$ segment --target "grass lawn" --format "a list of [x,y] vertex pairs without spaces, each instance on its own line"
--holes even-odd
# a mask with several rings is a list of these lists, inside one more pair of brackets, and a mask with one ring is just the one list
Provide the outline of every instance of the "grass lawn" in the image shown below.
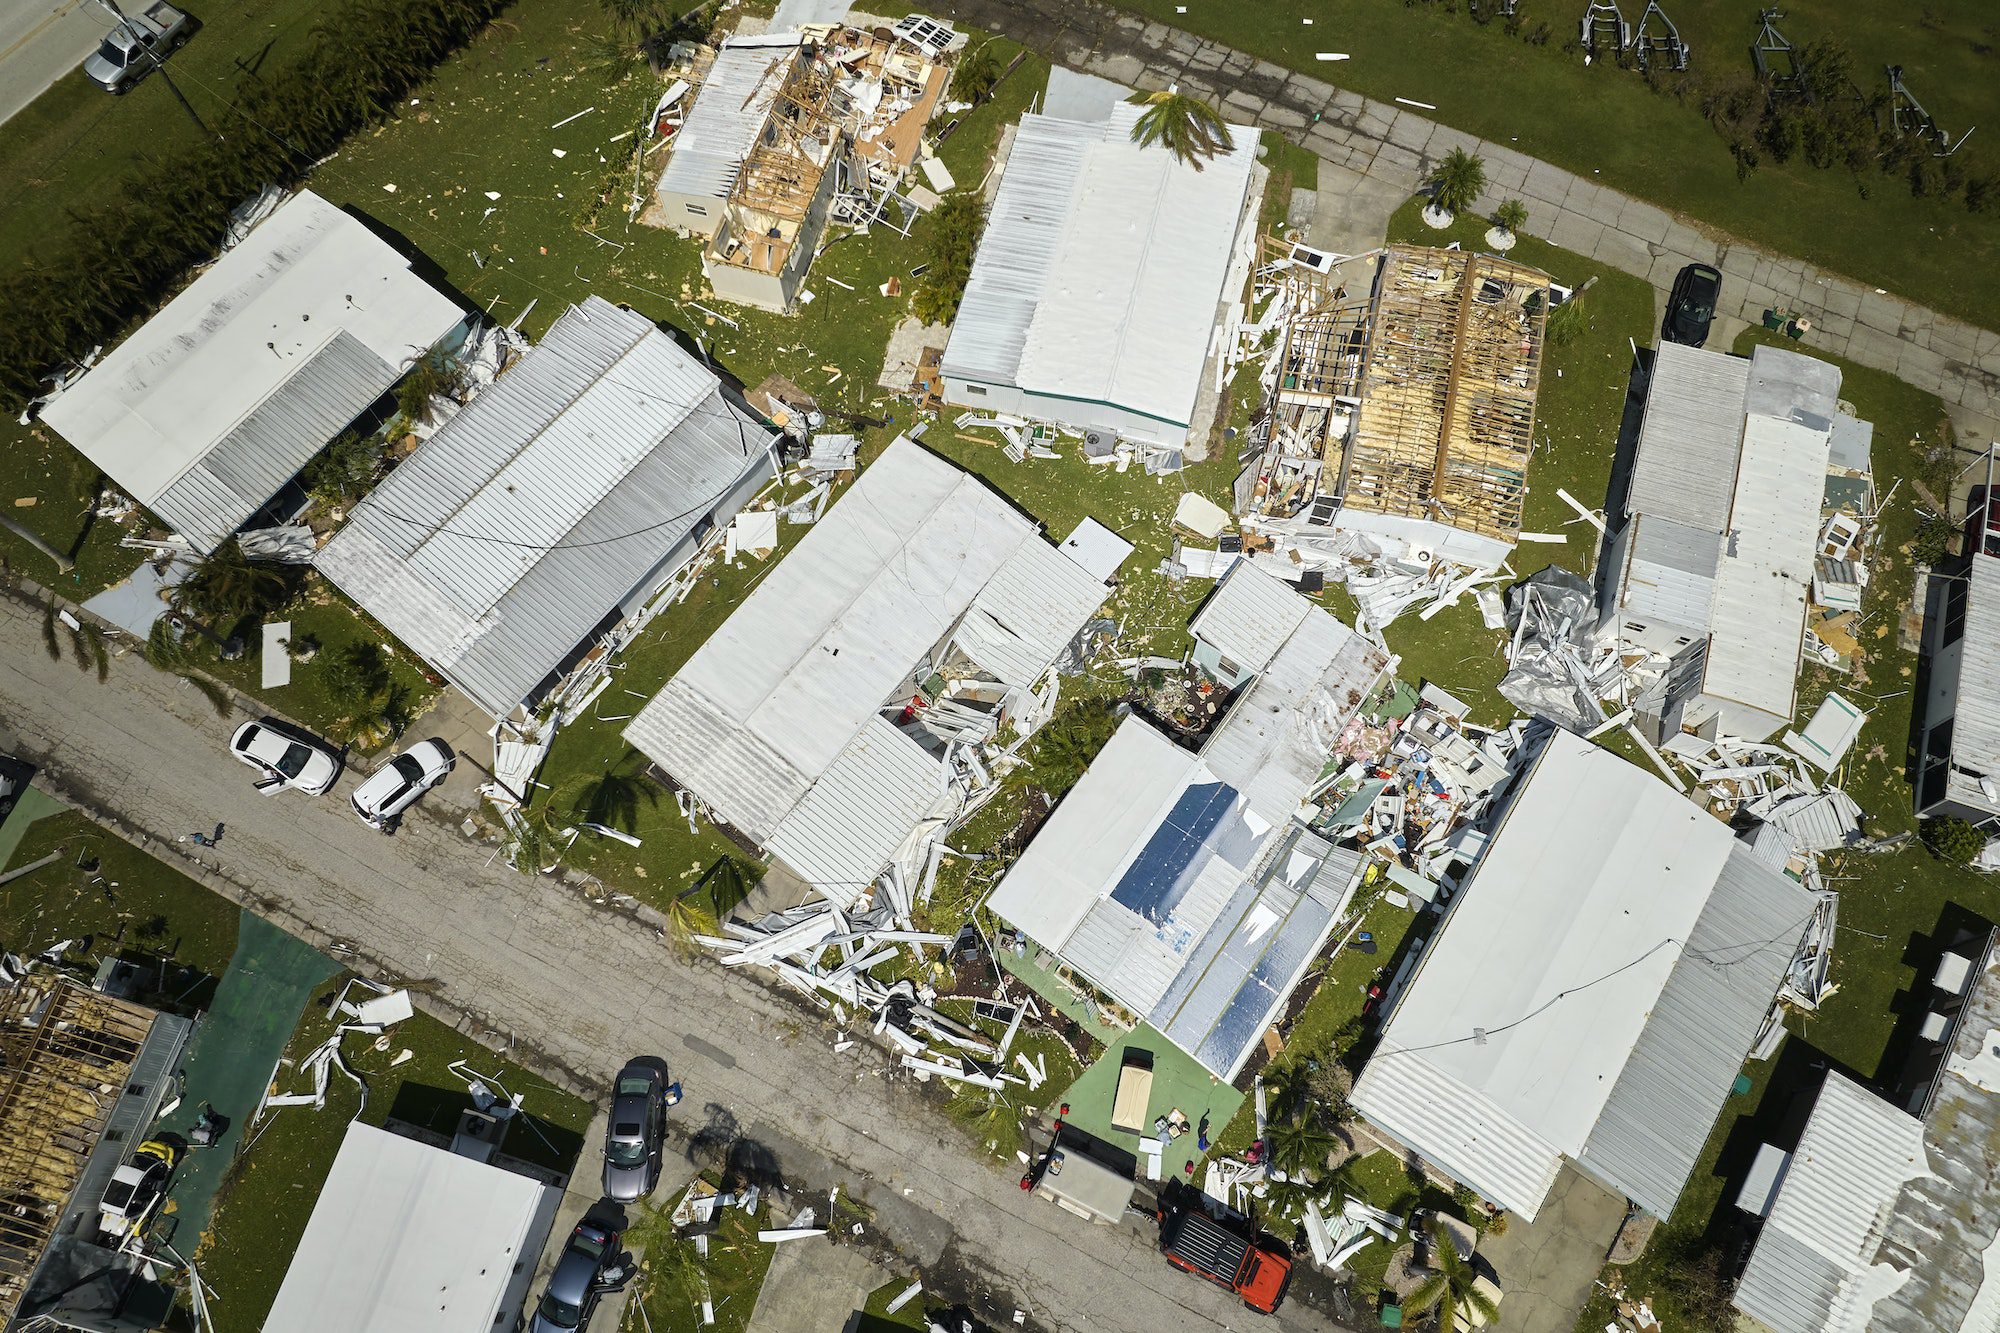
[[[1401,0],[1349,0],[1333,21],[1322,0],[1270,0],[1250,5],[1208,0],[1113,0],[1114,4],[1385,101],[1400,97],[1436,106],[1420,114],[1519,150],[1763,245],[1981,324],[1990,324],[2000,289],[2000,235],[1994,214],[1973,215],[1958,200],[1914,199],[1902,181],[1869,173],[1867,199],[1847,172],[1765,162],[1741,183],[1727,148],[1701,116],[1698,93],[1683,101],[1650,91],[1641,75],[1564,51],[1581,8],[1523,7],[1526,31],[1546,22],[1554,35],[1541,47],[1472,21],[1459,5],[1414,5]],[[1954,135],[1993,118],[1990,89],[2000,70],[2000,26],[1984,0],[1929,0],[1918,14],[1898,7],[1851,4],[1801,9],[1779,26],[1796,46],[1826,36],[1845,42],[1866,91],[1886,90],[1883,63],[1901,63],[1910,89]],[[1737,69],[1749,73],[1756,7],[1726,0],[1681,0],[1667,8],[1693,53],[1693,72],[1712,80]],[[2000,154],[1976,134],[1961,155],[1975,174],[1994,171]],[[1318,62],[1315,54],[1332,48],[1352,57],[1336,66]],[[1643,5],[1627,4],[1626,17],[1635,21]]]
[[[658,1333],[740,1333],[750,1321],[776,1246],[757,1240],[759,1228],[787,1226],[791,1218],[776,1218],[764,1201],[754,1214],[739,1207],[729,1207],[717,1213],[715,1230],[708,1238],[708,1255],[700,1255],[694,1239],[676,1234],[670,1215],[680,1196],[677,1192],[664,1207],[644,1206],[632,1210],[626,1244],[645,1247],[622,1327],[627,1330],[651,1329]],[[716,1322],[704,1325],[700,1308],[704,1280]],[[704,1177],[710,1185],[720,1186],[713,1173]]]
[[921,1292],[892,1314],[886,1308],[911,1284],[900,1279],[886,1283],[870,1294],[863,1308],[863,1316],[853,1333],[885,1333],[897,1329],[926,1330],[928,1322],[923,1313],[925,1302]]
[[[1631,340],[1648,341],[1654,322],[1652,289],[1644,281],[1525,236],[1509,256],[1544,270],[1562,285],[1576,289],[1595,279],[1582,298],[1588,322],[1570,344],[1545,343],[1538,395],[1534,446],[1523,513],[1524,531],[1567,534],[1567,544],[1521,543],[1510,558],[1511,568],[1523,578],[1553,563],[1587,578],[1594,567],[1598,533],[1559,497],[1564,490],[1588,507],[1603,507],[1610,483],[1615,440],[1632,364]],[[1512,719],[1518,711],[1496,693],[1506,667],[1502,635],[1485,629],[1475,605],[1468,598],[1426,622],[1413,613],[1401,617],[1385,632],[1390,648],[1403,658],[1399,674],[1409,681],[1432,680],[1472,706],[1473,721],[1495,725]],[[1422,199],[1411,199],[1391,217],[1388,234],[1391,241],[1437,245],[1458,241],[1467,249],[1485,249],[1485,221],[1464,217],[1442,232],[1421,222]],[[1340,614],[1351,619],[1352,603],[1335,605]]]
[[[366,1037],[350,1036],[343,1051],[348,1062],[369,1085],[364,1105],[359,1091],[335,1071],[324,1109],[290,1108],[272,1112],[248,1131],[246,1151],[233,1163],[195,1257],[199,1271],[215,1292],[209,1307],[219,1333],[253,1333],[262,1326],[350,1122],[355,1117],[378,1127],[391,1117],[449,1135],[468,1099],[463,1082],[448,1067],[462,1059],[487,1079],[524,1098],[524,1115],[513,1124],[503,1150],[551,1169],[567,1169],[576,1161],[593,1108],[459,1035],[453,1028],[421,1012],[387,1032],[389,1049],[377,1052]],[[317,1002],[308,1009],[288,1047],[286,1059],[295,1061],[323,1042],[333,1029]],[[310,1080],[282,1065],[275,1080],[283,1091],[310,1090]],[[336,994],[344,978],[334,978],[321,995]],[[406,1050],[410,1058],[393,1063]]]
[[202,1004],[229,963],[235,948],[240,909],[75,812],[62,808],[28,824],[5,868],[18,870],[56,852],[57,861],[0,886],[0,947],[27,957],[69,938],[89,941],[69,956],[94,961],[110,955],[165,964],[167,971],[165,998],[186,995],[185,1004]]

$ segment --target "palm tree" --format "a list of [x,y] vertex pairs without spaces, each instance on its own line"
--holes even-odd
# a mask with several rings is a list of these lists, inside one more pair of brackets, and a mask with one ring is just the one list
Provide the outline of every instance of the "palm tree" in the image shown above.
[[276,605],[287,592],[287,577],[275,566],[247,558],[236,541],[230,539],[200,561],[189,575],[169,591],[167,603],[177,613],[233,621],[261,614]]
[[1146,108],[1134,124],[1130,138],[1143,147],[1159,142],[1178,159],[1200,171],[1208,158],[1233,146],[1228,126],[1220,111],[1205,101],[1171,88],[1136,99]]
[[693,957],[697,950],[697,936],[713,936],[719,933],[718,916],[704,892],[705,884],[698,883],[669,900],[665,912],[666,938],[674,953],[683,960]]
[[1434,1309],[1438,1309],[1438,1324],[1443,1333],[1451,1333],[1468,1314],[1490,1323],[1498,1318],[1498,1305],[1477,1288],[1478,1272],[1471,1260],[1460,1257],[1453,1238],[1440,1222],[1433,1220],[1430,1227],[1435,1271],[1414,1289],[1405,1302],[1406,1310],[1419,1314]]
[[1439,163],[1426,182],[1432,196],[1432,206],[1441,213],[1453,215],[1472,209],[1487,185],[1483,159],[1455,147]]
[[1265,1140],[1270,1162],[1289,1175],[1308,1173],[1316,1176],[1325,1171],[1327,1159],[1341,1144],[1337,1136],[1307,1110],[1295,1117],[1281,1120],[1267,1126]]
[[1511,235],[1518,233],[1525,224],[1528,216],[1527,209],[1523,201],[1517,198],[1509,198],[1501,203],[1495,211],[1492,220],[1495,226],[1502,231]]

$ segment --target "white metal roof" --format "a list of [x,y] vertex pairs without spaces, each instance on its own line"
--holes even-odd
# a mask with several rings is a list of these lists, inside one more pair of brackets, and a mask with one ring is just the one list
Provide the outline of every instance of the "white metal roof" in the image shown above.
[[1029,115],[1022,117],[944,360],[945,375],[1011,384],[1036,394],[1112,405],[1182,427],[1191,420],[1258,142],[1254,127],[1230,126],[1231,146],[1196,170],[1158,145],[1142,149],[1130,139],[1140,108],[1121,104],[1103,124],[1082,124]]
[[1807,1333],[1867,1327],[1879,1283],[1901,1278],[1888,1270],[1872,1273],[1885,1222],[1906,1183],[1929,1174],[1922,1122],[1837,1072],[1828,1072],[1736,1291],[1735,1305],[1777,1333]]
[[464,692],[494,715],[505,714],[530,693],[750,474],[769,469],[769,431],[723,398],[716,377],[644,317],[593,296],[560,315],[540,344],[394,469],[315,559],[319,569]]
[[[845,858],[840,883],[873,877],[852,873],[849,852],[807,852],[798,840],[809,823],[828,838],[840,823],[873,818],[859,808],[871,799],[866,781],[842,781],[848,803],[822,809],[825,792],[793,823],[787,818],[934,649],[969,621],[977,624],[958,641],[993,677],[1010,686],[1031,686],[1108,595],[1107,589],[1045,542],[1032,523],[974,477],[899,437],[627,726],[625,735],[730,824],[766,845],[788,824],[785,858],[820,864],[820,856]],[[915,788],[898,784],[889,804],[913,809]],[[885,743],[875,756],[901,753]]]
[[459,306],[411,272],[407,260],[355,218],[308,191],[287,201],[43,411],[42,418],[124,490],[204,551],[212,550],[264,505],[330,440],[400,379],[405,370],[465,318]]
[[[1495,1202],[1532,1219],[1565,1158],[1582,1156],[1727,866],[1764,892],[1778,878],[1745,852],[1733,868],[1730,831],[1680,794],[1616,756],[1559,729],[1549,739],[1395,1008],[1354,1093],[1355,1106],[1378,1126]],[[1709,997],[1714,1025],[1731,1043],[1743,997],[1730,989]],[[1752,1027],[1765,1008],[1792,950],[1787,942],[1767,961],[1770,984],[1750,1003]],[[1707,1101],[1709,1123],[1729,1091],[1727,1083],[1692,1094]],[[1740,1065],[1748,1042],[1748,1030],[1729,1058]]]
[[1704,682],[1705,693],[1749,704],[1781,718],[1791,716],[1811,578],[1815,565],[1828,453],[1829,427],[1753,414],[1745,426],[1733,507],[1716,571],[1710,645]]
[[1625,505],[1626,514],[1649,514],[1713,532],[1721,530],[1729,511],[1743,424],[1745,392],[1751,368],[1749,359],[1663,341],[1655,353]]
[[1283,580],[1256,567],[1248,559],[1236,561],[1190,623],[1190,633],[1214,647],[1241,669],[1262,672],[1311,611],[1313,606]]
[[264,1326],[299,1333],[488,1333],[505,1314],[517,1264],[532,1269],[559,1191],[536,1180],[355,1121],[350,1124]]
[[1976,552],[1968,558],[1965,621],[1961,645],[1961,664],[1954,714],[1951,753],[1952,765],[2000,780],[2000,558]]
[[726,42],[720,49],[676,137],[656,189],[658,196],[679,194],[723,200],[729,196],[740,174],[742,163],[758,141],[786,72],[797,57],[801,37],[796,33],[762,36],[753,43]]

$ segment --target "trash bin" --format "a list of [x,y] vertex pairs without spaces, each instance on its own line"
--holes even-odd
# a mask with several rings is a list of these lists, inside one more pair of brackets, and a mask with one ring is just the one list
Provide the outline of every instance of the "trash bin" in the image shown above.
[[1776,331],[1785,321],[1785,316],[1779,311],[1773,308],[1766,308],[1763,317],[1763,325],[1767,330]]

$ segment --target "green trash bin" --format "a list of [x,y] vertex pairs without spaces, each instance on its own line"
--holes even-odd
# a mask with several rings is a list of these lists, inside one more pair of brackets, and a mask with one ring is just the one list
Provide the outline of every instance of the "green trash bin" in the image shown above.
[[1385,1303],[1380,1310],[1380,1322],[1383,1327],[1390,1328],[1401,1328],[1403,1324],[1403,1309],[1399,1304]]
[[1777,331],[1785,321],[1785,314],[1773,308],[1767,308],[1763,316],[1763,325],[1768,330]]

